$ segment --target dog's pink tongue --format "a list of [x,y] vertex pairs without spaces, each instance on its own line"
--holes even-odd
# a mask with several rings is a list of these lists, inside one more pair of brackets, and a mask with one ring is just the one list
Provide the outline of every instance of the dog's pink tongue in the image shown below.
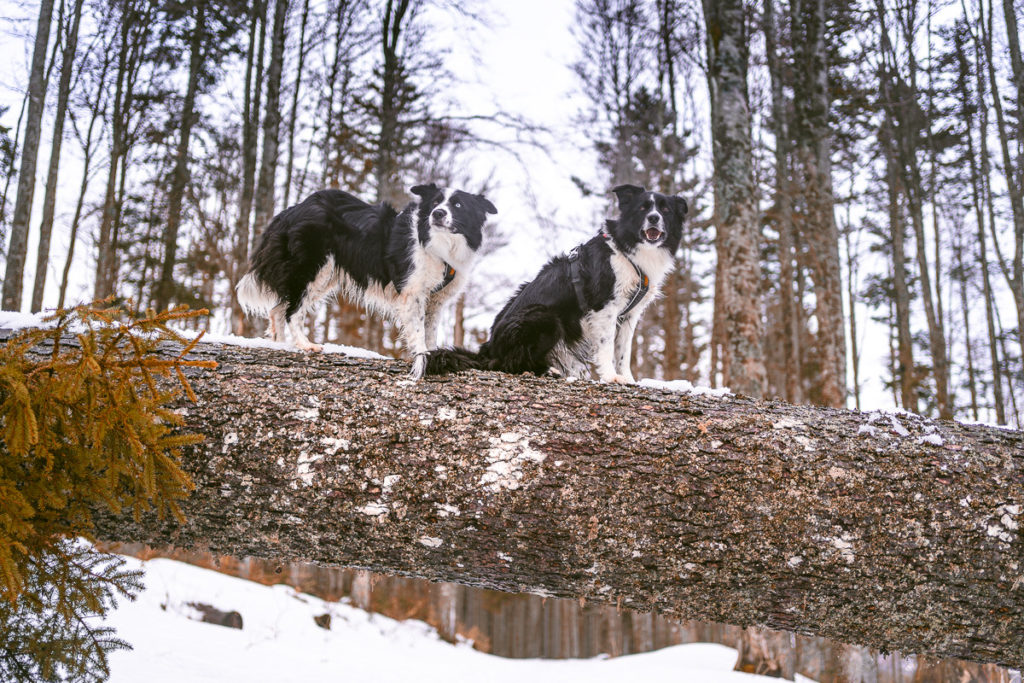
[[648,240],[653,241],[657,240],[661,237],[662,231],[656,228],[650,228],[646,230],[646,236]]

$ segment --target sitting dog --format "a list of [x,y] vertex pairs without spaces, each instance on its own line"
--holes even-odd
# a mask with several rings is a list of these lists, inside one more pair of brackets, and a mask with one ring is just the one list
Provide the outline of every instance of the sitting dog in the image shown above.
[[488,214],[496,214],[495,206],[484,197],[459,190],[443,190],[432,183],[411,188],[414,199],[399,213],[386,204],[371,205],[344,191],[329,189],[318,191],[300,203],[277,214],[264,231],[259,246],[252,255],[250,269],[237,286],[239,302],[247,312],[268,317],[268,337],[282,342],[287,327],[297,348],[320,352],[323,346],[310,342],[303,329],[306,315],[326,297],[340,289],[347,298],[397,322],[405,347],[415,356],[411,376],[418,379],[423,373],[428,349],[435,347],[439,308],[462,290],[482,239],[482,229]]
[[619,219],[607,221],[604,231],[587,242],[547,263],[533,280],[522,285],[493,322],[489,340],[475,353],[460,349],[439,349],[428,354],[427,374],[442,374],[470,369],[490,369],[513,373],[551,374],[572,377],[587,376],[592,365],[601,382],[634,383],[630,365],[633,333],[641,314],[654,299],[671,267],[682,236],[682,227],[688,208],[684,198],[651,192],[633,185],[622,185],[613,189],[618,201]]

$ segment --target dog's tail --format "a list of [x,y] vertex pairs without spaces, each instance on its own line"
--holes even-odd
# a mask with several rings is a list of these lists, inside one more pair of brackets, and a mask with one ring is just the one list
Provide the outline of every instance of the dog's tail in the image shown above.
[[275,292],[257,277],[255,271],[250,271],[241,280],[236,287],[239,303],[247,314],[266,316],[276,306],[280,303],[280,298]]
[[486,356],[486,345],[478,352],[474,352],[460,348],[443,348],[430,351],[427,355],[427,363],[425,374],[430,375],[442,375],[476,369],[480,370],[489,369],[489,360]]

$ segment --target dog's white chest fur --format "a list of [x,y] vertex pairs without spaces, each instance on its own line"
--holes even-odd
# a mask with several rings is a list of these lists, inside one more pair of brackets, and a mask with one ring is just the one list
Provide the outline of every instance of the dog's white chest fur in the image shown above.
[[[660,288],[673,265],[672,253],[658,247],[640,244],[629,259],[613,247],[610,263],[615,279],[612,298],[601,310],[588,312],[581,320],[582,336],[579,342],[570,348],[563,343],[556,345],[551,354],[552,365],[566,376],[587,376],[591,365],[604,382],[619,377],[633,381],[628,366],[632,337],[636,323],[644,311],[660,294]],[[636,294],[640,286],[640,277],[633,263],[649,278],[649,289],[620,324],[617,319]]]

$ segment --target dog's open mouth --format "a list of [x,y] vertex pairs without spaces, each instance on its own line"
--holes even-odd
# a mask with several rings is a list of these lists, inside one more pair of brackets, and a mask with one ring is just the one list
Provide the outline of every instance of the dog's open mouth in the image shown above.
[[660,241],[665,235],[664,231],[656,227],[648,227],[643,231],[643,235],[646,241],[652,243]]

